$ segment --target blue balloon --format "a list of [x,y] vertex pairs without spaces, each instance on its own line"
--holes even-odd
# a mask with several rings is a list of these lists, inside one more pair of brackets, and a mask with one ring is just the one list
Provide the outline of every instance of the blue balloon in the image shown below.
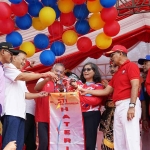
[[8,0],[12,3],[14,4],[18,4],[23,1],[21,0]]
[[56,56],[62,56],[60,55],[64,54],[65,50],[65,46],[62,42],[58,41],[56,41],[52,43],[51,48],[51,49],[55,55]]
[[87,5],[85,4],[81,4],[83,5],[76,5],[74,8],[73,12],[76,18],[79,19],[84,19],[88,17],[89,13],[88,8],[87,10]]
[[16,16],[18,17],[16,17],[15,22],[18,28],[22,29],[23,30],[29,29],[30,28],[32,24],[32,20],[29,14],[27,14],[21,17]]
[[75,25],[75,28],[76,32],[83,35],[88,33],[90,31],[90,27],[88,21],[86,20],[78,20]]
[[114,6],[116,4],[117,0],[100,0],[100,4],[105,8],[109,8]]
[[54,9],[54,10],[56,14],[56,19],[58,19],[59,18],[61,13],[58,7],[58,5],[55,5],[51,7]]
[[14,46],[12,47],[17,47],[21,45],[23,40],[23,39],[20,33],[19,33],[15,31],[11,32],[11,33],[6,35],[6,42],[8,42],[12,44]]
[[42,49],[46,49],[47,48],[49,44],[49,40],[48,36],[47,36],[44,34],[37,34],[34,38],[34,44],[37,48]]
[[41,2],[37,2],[33,3],[30,3],[28,6],[28,12],[31,16],[36,17],[40,16],[39,15],[40,10],[44,7],[43,6]]
[[38,0],[24,0],[29,3],[34,3],[40,1]]
[[57,0],[42,0],[40,1],[44,4],[42,5],[49,6],[54,6],[56,4]]
[[46,51],[42,51],[42,53],[40,55],[40,60],[43,65],[48,66],[52,65],[55,61],[55,57],[54,53],[50,50],[44,50]]

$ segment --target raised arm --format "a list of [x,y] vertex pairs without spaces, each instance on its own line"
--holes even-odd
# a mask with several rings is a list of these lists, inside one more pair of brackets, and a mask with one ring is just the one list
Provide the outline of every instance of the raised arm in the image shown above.
[[24,81],[28,81],[35,80],[40,78],[51,77],[51,79],[57,80],[58,78],[55,74],[51,72],[41,73],[30,73],[22,72],[24,73],[20,73],[15,79],[15,81],[19,80]]
[[43,92],[35,93],[28,93],[26,92],[25,94],[25,98],[29,100],[32,99],[34,99],[40,97],[44,97],[48,96],[48,92],[42,91]]
[[113,89],[109,84],[105,89],[101,90],[102,89],[98,90],[94,90],[82,89],[84,88],[79,89],[81,95],[92,94],[90,95],[99,96],[105,96],[111,94],[113,91]]
[[[37,91],[41,91],[45,85],[50,79],[48,78],[43,79],[42,81],[40,81],[35,85],[34,90]],[[41,79],[40,78],[40,80],[41,80]]]
[[91,105],[97,105],[101,104],[101,103],[103,99],[102,97],[90,96],[86,96],[80,95],[80,100],[85,103]]

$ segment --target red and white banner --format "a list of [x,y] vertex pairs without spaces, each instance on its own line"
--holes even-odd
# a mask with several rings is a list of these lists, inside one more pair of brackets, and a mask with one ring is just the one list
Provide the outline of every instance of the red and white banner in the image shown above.
[[84,150],[84,134],[83,129],[82,114],[80,104],[79,96],[77,92],[69,92],[65,93],[51,93],[50,100],[50,131],[49,136],[50,134],[49,150]]

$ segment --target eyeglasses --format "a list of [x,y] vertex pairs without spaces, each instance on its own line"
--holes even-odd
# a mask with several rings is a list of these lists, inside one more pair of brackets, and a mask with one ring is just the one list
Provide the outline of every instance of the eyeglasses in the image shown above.
[[13,53],[8,50],[4,49],[6,52],[10,53],[11,56],[13,56]]
[[91,68],[85,68],[84,67],[83,72],[88,71],[94,70]]

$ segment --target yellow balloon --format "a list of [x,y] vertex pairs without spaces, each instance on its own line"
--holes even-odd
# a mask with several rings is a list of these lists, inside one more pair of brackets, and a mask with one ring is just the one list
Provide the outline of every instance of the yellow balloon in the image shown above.
[[91,15],[89,19],[89,24],[92,29],[97,30],[103,28],[103,27],[105,23],[102,19],[100,14],[99,13],[95,13]]
[[77,33],[73,30],[68,30],[64,32],[62,36],[62,40],[66,45],[70,46],[74,45],[77,41],[78,35],[77,37]]
[[45,25],[41,23],[40,19],[37,17],[34,18],[33,16],[32,20],[32,24],[33,28],[39,31],[43,30],[48,26],[45,26]]
[[27,53],[27,57],[30,57],[34,55],[35,53],[35,47],[33,43],[31,42],[25,42],[21,44],[20,49],[21,50]]
[[42,24],[46,26],[51,26],[49,25],[53,24],[53,22],[54,22],[56,18],[56,14],[53,8],[49,7],[44,7],[40,10],[39,14],[39,18]]
[[68,13],[72,11],[74,7],[74,4],[72,0],[59,0],[58,2],[58,6],[59,10],[63,13]]
[[95,40],[96,46],[101,49],[106,49],[111,46],[112,42],[112,38],[103,33],[99,33],[101,34],[98,34]]
[[103,9],[102,5],[100,4],[100,0],[95,0],[93,1],[87,1],[87,7],[89,11],[90,12],[94,13],[99,12]]

